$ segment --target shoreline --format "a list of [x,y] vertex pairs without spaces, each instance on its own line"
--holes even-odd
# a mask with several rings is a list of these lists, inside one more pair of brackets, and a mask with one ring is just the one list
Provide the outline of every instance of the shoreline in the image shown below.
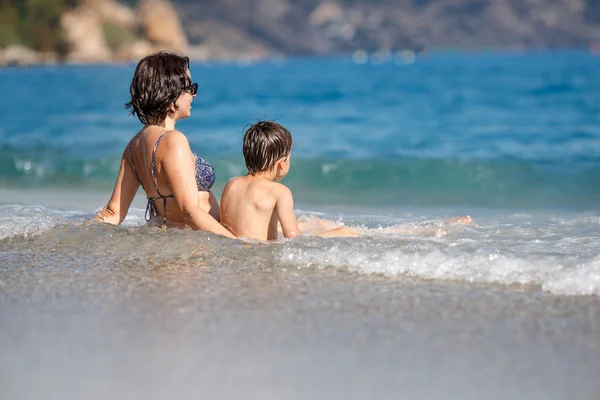
[[[243,67],[254,63],[269,62],[280,62],[289,60],[309,58],[322,59],[348,58],[358,64],[373,63],[377,65],[388,63],[409,64],[433,57],[455,55],[474,56],[498,55],[502,56],[513,55],[517,56],[553,54],[586,54],[594,58],[600,57],[600,53],[588,47],[527,48],[511,47],[490,48],[483,46],[475,48],[445,47],[427,49],[419,52],[408,50],[414,56],[406,56],[407,50],[391,50],[384,52],[377,50],[368,51],[361,49],[346,52],[323,54],[270,54],[257,56],[247,55],[239,57],[213,58],[198,58],[190,57],[190,64],[237,64]],[[110,66],[135,66],[140,59],[123,60],[119,59],[86,62],[78,61],[62,61],[51,57],[50,61],[44,62],[2,63],[0,58],[0,69],[16,69],[42,67],[87,67]],[[361,53],[361,57],[355,57],[357,53]],[[404,55],[408,58],[403,61]],[[395,61],[395,56],[400,59]]]

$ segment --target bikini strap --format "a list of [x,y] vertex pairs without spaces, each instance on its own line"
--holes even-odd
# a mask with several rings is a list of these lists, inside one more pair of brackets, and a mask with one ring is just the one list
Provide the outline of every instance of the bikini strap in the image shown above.
[[139,176],[135,167],[135,165],[133,153],[133,139],[132,139],[129,144],[129,151],[131,163],[132,168],[136,178],[144,190],[145,190],[142,182]]
[[[163,202],[164,212],[162,229],[166,229],[167,227],[167,217],[166,219],[167,211],[167,197],[164,197],[163,195]],[[169,197],[173,197],[172,195]]]
[[[151,162],[151,173],[155,189],[159,196],[164,198],[165,196],[162,195],[159,190],[157,186],[157,181],[155,175],[155,154],[157,147],[159,144],[164,135],[170,131],[167,131],[160,135],[155,144],[153,148]],[[172,194],[171,196],[168,197],[172,197]]]
[[[158,146],[162,138],[169,130],[160,135],[155,144],[153,148],[152,154],[151,165],[151,173],[155,189],[159,196],[159,197],[163,199],[164,213],[163,220],[163,224],[162,228],[166,230],[167,218],[166,220],[167,206],[167,198],[174,197],[173,194],[166,196],[162,195],[159,190],[157,185],[157,181],[155,175],[155,153]],[[154,199],[149,197],[150,212],[155,215],[158,215],[154,201],[159,198]],[[147,205],[147,213],[149,207]]]
[[166,207],[167,198],[174,196],[172,195],[168,196],[163,196],[154,198],[148,197],[147,200],[148,200],[145,213],[145,220],[150,221],[154,217],[158,217],[158,211],[154,202],[156,200],[163,198],[163,203],[165,214],[163,217],[163,229],[165,229],[167,224],[166,213],[167,208]]

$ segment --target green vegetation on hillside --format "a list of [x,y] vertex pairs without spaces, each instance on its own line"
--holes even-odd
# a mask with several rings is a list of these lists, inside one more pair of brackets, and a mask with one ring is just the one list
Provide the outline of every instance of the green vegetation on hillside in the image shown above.
[[12,44],[21,44],[39,51],[56,51],[60,54],[64,54],[67,50],[60,24],[60,18],[64,11],[77,5],[78,0],[0,0],[0,47],[5,47]]
[[111,49],[111,50],[115,51],[123,44],[130,44],[136,41],[139,37],[135,33],[125,29],[116,24],[105,22],[102,25],[103,33],[108,45]]

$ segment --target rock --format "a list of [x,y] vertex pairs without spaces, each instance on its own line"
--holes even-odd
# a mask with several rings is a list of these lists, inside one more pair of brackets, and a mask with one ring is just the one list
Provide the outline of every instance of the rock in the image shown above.
[[359,9],[355,9],[348,12],[348,22],[354,25],[361,25],[364,23],[365,17],[364,12]]
[[197,45],[193,46],[190,46],[186,55],[191,59],[189,60],[198,61],[205,61],[210,59],[211,55],[211,51],[210,46],[206,45]]
[[60,59],[59,55],[55,52],[42,52],[38,53],[38,61],[44,64],[49,65],[54,65],[59,63]]
[[174,8],[168,0],[140,0],[139,7],[139,13],[146,38],[162,49],[167,50],[174,51],[185,54],[188,50],[188,41],[178,16]]
[[567,3],[567,7],[569,7],[572,12],[578,12],[576,13],[582,12],[584,11],[586,6],[585,1],[586,0],[571,0],[571,1]]
[[3,64],[6,65],[24,66],[36,64],[39,62],[39,56],[37,52],[22,45],[15,44],[9,46],[2,51]]
[[323,25],[344,19],[345,15],[345,10],[341,6],[336,3],[330,1],[326,1],[321,3],[317,7],[311,14],[309,18],[309,22],[314,25]]
[[132,29],[138,24],[138,19],[134,10],[114,0],[100,0],[93,3],[96,5],[92,8],[96,11],[103,22],[108,22],[119,26],[125,29]]
[[123,44],[119,47],[116,53],[116,57],[118,60],[130,62],[133,61],[138,61],[146,56],[151,54],[157,51],[157,50],[151,43],[146,40],[139,40],[133,43]]
[[251,39],[241,31],[234,26],[221,23],[215,20],[210,20],[195,24],[193,31],[194,36],[203,38],[202,44],[190,47],[186,54],[193,60],[250,58],[254,59],[260,58],[273,53],[267,45]]
[[105,38],[101,23],[101,19],[97,13],[92,9],[86,6],[82,6],[63,14],[61,19],[61,23],[70,50],[67,56],[67,61],[78,63],[101,62],[107,62],[111,60],[112,54]]
[[290,3],[286,0],[260,0],[258,4],[257,11],[260,14],[272,20],[279,20],[285,16],[291,11],[291,7]]

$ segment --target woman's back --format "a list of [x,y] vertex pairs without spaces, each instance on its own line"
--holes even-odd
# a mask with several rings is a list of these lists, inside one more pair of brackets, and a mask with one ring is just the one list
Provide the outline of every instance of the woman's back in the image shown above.
[[126,105],[145,127],[133,137],[124,150],[118,175],[112,195],[108,203],[95,217],[101,221],[118,224],[123,221],[140,185],[144,188],[148,199],[146,218],[154,221],[158,216],[162,225],[189,226],[195,229],[209,230],[230,237],[234,236],[219,224],[219,208],[215,197],[210,191],[214,178],[213,168],[204,160],[194,155],[185,136],[175,128],[176,121],[191,116],[192,102],[197,93],[198,85],[192,82],[188,58],[168,53],[156,53],[142,59],[137,66],[130,87],[131,99]]
[[[153,126],[143,128],[134,136],[129,143],[125,152],[132,168],[139,180],[148,197],[160,197],[159,192],[166,195],[170,195],[171,188],[165,182],[162,171],[162,162],[164,150],[167,146],[167,140],[163,136],[169,131]],[[162,146],[158,146],[159,140],[163,142]]]
[[[158,216],[179,227],[184,223],[185,215],[177,205],[165,168],[169,166],[169,155],[174,154],[177,158],[190,166],[195,167],[196,156],[191,151],[187,145],[183,146],[181,142],[187,142],[181,132],[154,126],[150,126],[143,129],[132,138],[125,152],[129,158],[129,164],[144,190],[149,202],[147,211],[148,217]],[[216,199],[209,190],[198,190],[198,204],[206,211],[210,213],[213,217],[218,219],[219,211]]]

